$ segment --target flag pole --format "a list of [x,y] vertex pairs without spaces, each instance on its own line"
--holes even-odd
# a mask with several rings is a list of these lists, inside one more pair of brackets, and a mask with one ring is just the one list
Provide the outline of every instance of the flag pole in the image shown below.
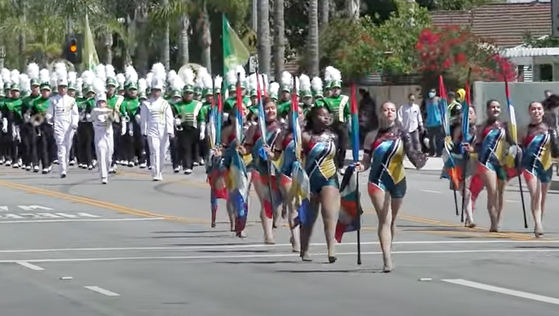
[[[462,128],[462,142],[465,143],[468,141],[467,137],[469,130],[469,109],[471,102],[470,98],[471,92],[470,88],[471,68],[469,68],[467,77],[466,82],[465,108],[463,109]],[[467,151],[463,150],[463,156],[462,181],[462,193],[461,216],[461,222],[464,222],[464,213],[466,205],[466,170],[468,163],[470,157]]]
[[[359,161],[359,150],[360,146],[359,141],[359,125],[357,109],[356,90],[355,82],[351,81],[351,123],[352,143],[353,165],[355,166]],[[361,226],[361,205],[360,201],[359,180],[359,175],[360,174],[356,173],[356,193],[357,197],[356,201],[357,211],[357,264],[361,265],[362,262],[361,257],[361,236],[360,232]]]

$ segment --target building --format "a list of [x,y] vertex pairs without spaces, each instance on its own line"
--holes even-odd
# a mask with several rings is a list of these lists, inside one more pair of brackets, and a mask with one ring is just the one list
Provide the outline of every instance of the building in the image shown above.
[[506,3],[490,4],[466,11],[434,11],[431,16],[434,26],[441,26],[456,25],[470,28],[474,34],[483,38],[503,51],[503,55],[510,58],[518,67],[518,71],[522,81],[559,81],[559,47],[545,48],[538,48],[524,47],[523,42],[525,36],[529,34],[536,39],[551,35],[551,5],[549,1],[507,0]]

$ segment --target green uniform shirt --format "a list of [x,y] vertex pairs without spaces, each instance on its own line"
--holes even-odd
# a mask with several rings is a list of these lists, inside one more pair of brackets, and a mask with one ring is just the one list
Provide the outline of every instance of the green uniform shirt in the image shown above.
[[277,107],[277,112],[280,117],[286,117],[289,113],[291,109],[291,105],[292,101],[290,100],[278,104]]
[[121,107],[120,110],[122,116],[128,116],[129,118],[133,118],[139,113],[140,107],[140,103],[139,98],[125,98]]
[[32,102],[31,109],[31,114],[33,115],[39,113],[46,113],[47,110],[49,106],[49,98],[43,99],[45,98],[39,97]]
[[333,120],[336,121],[344,122],[348,120],[350,116],[349,97],[344,95],[340,95],[337,97],[329,97],[323,100],[326,106],[332,113]]
[[107,97],[107,107],[111,109],[114,109],[118,112],[120,112],[120,106],[121,108],[123,101],[124,103],[124,97],[119,95],[113,95],[111,98]]
[[[202,106],[202,110],[200,111],[203,111],[205,116],[205,122],[207,122],[209,121],[209,117],[211,110],[211,103],[207,102],[204,102]],[[217,103],[216,106],[217,108]]]
[[23,103],[21,99],[6,99],[5,104],[6,108],[8,111],[13,113],[14,123],[19,124],[23,122],[22,107],[22,103]]
[[188,101],[188,102],[181,100],[173,105],[175,109],[176,117],[180,119],[183,125],[195,127],[198,127],[198,122],[205,122],[206,114],[203,109],[203,105],[202,102],[196,100]]
[[35,96],[31,95],[24,98],[23,97],[22,104],[22,112],[23,114],[29,111],[31,108],[34,100],[38,99],[41,97],[39,93],[38,95]]
[[[237,102],[236,97],[230,97],[223,102],[223,112],[226,113],[230,112],[232,109],[236,108],[237,104],[236,105]],[[251,104],[250,98],[248,97],[243,97],[243,99],[242,101],[245,106],[249,107]]]

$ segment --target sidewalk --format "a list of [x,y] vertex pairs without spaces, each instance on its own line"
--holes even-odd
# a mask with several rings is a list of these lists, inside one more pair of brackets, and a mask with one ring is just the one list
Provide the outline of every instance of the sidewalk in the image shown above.
[[[443,166],[443,162],[441,157],[429,157],[429,158],[426,164],[421,170],[434,171],[442,171]],[[404,167],[407,169],[415,169],[415,168],[411,162],[406,157],[404,161]],[[346,154],[346,162],[351,160],[353,159],[351,151],[347,151]],[[359,155],[359,159],[361,160],[363,156],[363,152],[364,151],[360,150]]]

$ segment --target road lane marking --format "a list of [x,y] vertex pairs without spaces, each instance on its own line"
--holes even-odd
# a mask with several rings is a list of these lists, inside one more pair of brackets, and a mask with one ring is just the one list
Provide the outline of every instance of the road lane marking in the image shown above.
[[441,191],[431,190],[424,189],[426,190],[421,190],[422,192],[431,193],[439,194],[442,193]]
[[[72,262],[98,262],[121,261],[158,260],[190,260],[213,259],[239,259],[270,258],[293,257],[300,257],[300,255],[295,253],[271,253],[267,254],[244,254],[238,255],[234,254],[228,255],[211,255],[177,256],[155,256],[105,257],[83,258],[60,258],[38,259],[26,259],[25,262],[36,263],[49,263]],[[432,255],[467,254],[475,253],[480,254],[487,253],[491,254],[500,253],[554,253],[559,252],[559,249],[468,249],[466,250],[426,250],[404,251],[393,251],[392,255]],[[353,256],[357,254],[356,252],[338,252],[335,256]],[[0,264],[11,264],[16,263],[21,260],[0,260]],[[375,252],[361,252],[362,255],[382,255],[382,252],[377,251]],[[312,256],[327,256],[326,252],[322,253],[311,253]]]
[[28,268],[32,270],[39,271],[44,271],[45,269],[36,265],[30,263],[25,261],[17,261],[16,263],[20,265],[21,266]]
[[102,294],[107,296],[114,297],[120,296],[120,294],[107,290],[97,286],[84,286],[84,288],[88,289],[95,292]]
[[[38,194],[55,198],[59,198],[92,206],[108,209],[121,213],[143,217],[159,217],[171,221],[194,224],[210,224],[208,220],[167,215],[154,213],[123,206],[112,203],[79,196],[62,193],[60,192],[47,190],[36,187],[24,185],[9,181],[4,180],[0,180],[0,185],[10,188],[25,191],[32,194]],[[430,224],[445,227],[453,227],[465,231],[487,232],[488,229],[483,229],[478,227],[470,229],[458,224],[403,214],[401,214],[400,218],[410,221],[426,224]],[[515,233],[509,232],[504,232],[500,233],[490,233],[486,236],[493,236],[501,238],[509,238],[519,240],[530,240],[535,238],[528,234]],[[196,187],[208,189],[209,185],[204,183],[187,180],[180,180],[180,182],[191,187]],[[142,173],[130,173],[137,175]]]
[[[60,252],[87,252],[110,251],[146,251],[169,250],[196,250],[219,249],[239,249],[262,248],[277,248],[290,247],[293,245],[287,244],[272,244],[274,245],[260,244],[230,245],[185,246],[165,246],[143,247],[109,247],[105,248],[101,247],[97,248],[61,248],[39,249],[24,249],[0,250],[0,253],[37,253]],[[395,245],[447,245],[470,244],[550,244],[559,243],[559,240],[539,241],[493,240],[436,240],[434,241],[396,241],[392,243]],[[339,243],[337,246],[355,246],[356,242]],[[361,245],[378,245],[378,242],[361,242]],[[326,243],[311,243],[310,246],[326,246]]]
[[48,219],[42,220],[24,220],[4,221],[0,221],[0,224],[14,224],[37,223],[50,223],[73,222],[124,222],[145,221],[149,221],[166,220],[163,218],[152,217],[154,218],[107,218],[85,219],[58,219],[46,220]]
[[526,292],[514,290],[509,289],[470,281],[462,279],[444,279],[440,281],[449,283],[482,290],[492,292],[498,293],[521,298],[542,302],[557,305],[559,305],[559,299]]

